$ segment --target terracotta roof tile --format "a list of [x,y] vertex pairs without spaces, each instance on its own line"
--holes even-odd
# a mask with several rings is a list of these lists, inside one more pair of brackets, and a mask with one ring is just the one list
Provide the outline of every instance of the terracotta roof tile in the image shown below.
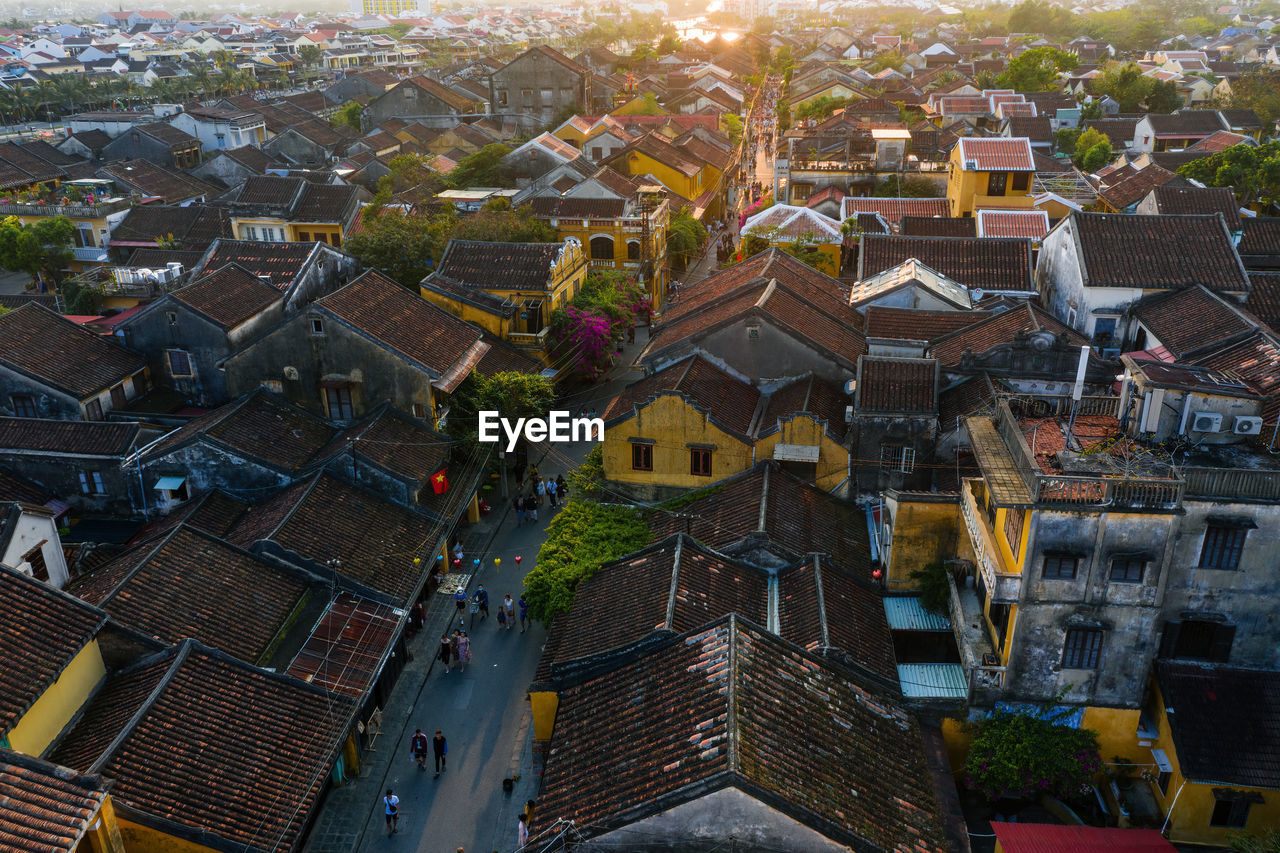
[[892,198],[846,197],[843,202],[842,218],[846,219],[858,213],[877,213],[890,223],[899,223],[907,216],[932,218],[936,217],[945,218],[950,216],[950,201],[946,197],[934,198]]
[[1229,230],[1235,232],[1241,230],[1241,217],[1239,213],[1239,205],[1232,190],[1227,187],[1209,187],[1179,186],[1166,183],[1151,190],[1158,213],[1172,215],[1221,213]]
[[106,622],[106,615],[99,610],[26,575],[0,566],[0,651],[6,663],[0,670],[0,736],[7,735],[33,704],[60,676],[65,668]]
[[11,853],[69,853],[78,849],[107,798],[108,783],[99,776],[78,773],[43,760],[0,747],[0,846]]
[[977,225],[978,236],[986,238],[997,237],[1030,239],[1036,241],[1043,240],[1049,229],[1049,220],[1046,211],[1007,211],[986,209],[978,211],[974,220]]
[[930,217],[904,216],[900,224],[900,233],[905,236],[962,237],[977,237],[976,220],[971,217]]
[[1123,212],[1129,207],[1136,204],[1156,187],[1169,183],[1179,186],[1189,186],[1188,182],[1174,173],[1155,164],[1151,164],[1136,172],[1107,183],[1099,191],[1099,196],[1115,210]]
[[857,391],[857,411],[862,412],[900,412],[931,413],[936,410],[938,363],[932,359],[914,359],[867,355],[860,358]]
[[1035,166],[1031,154],[1030,142],[1027,138],[963,137],[958,142],[962,164],[967,168],[969,163],[973,162],[972,168],[978,171],[1034,171]]
[[108,178],[117,180],[135,189],[143,195],[159,197],[167,203],[176,204],[196,198],[211,196],[215,191],[212,186],[182,173],[170,170],[148,161],[135,159],[125,162],[105,165],[98,171]]
[[428,278],[443,277],[469,288],[479,289],[520,290],[545,291],[550,278],[552,266],[559,257],[564,247],[564,243],[498,243],[454,239],[449,242],[435,272]]
[[719,427],[747,438],[761,394],[755,387],[732,376],[699,355],[694,355],[629,385],[612,400],[602,415],[607,422],[630,417],[664,394],[670,392],[677,394],[709,416]]
[[80,326],[33,302],[0,317],[0,362],[12,369],[82,399],[120,383],[145,367],[145,359],[120,345]]
[[423,366],[439,380],[475,353],[477,361],[486,346],[479,329],[455,317],[375,271],[368,271],[339,290],[319,300],[315,305],[387,347]]
[[1047,312],[1031,304],[1024,304],[1001,312],[935,341],[926,353],[945,367],[957,366],[965,352],[983,353],[995,345],[1012,341],[1017,335],[1031,331],[1044,330],[1057,334],[1066,334],[1071,344],[1077,346],[1087,344],[1088,340]]
[[859,279],[865,279],[915,258],[941,274],[968,288],[989,291],[1033,291],[1030,241],[1023,239],[987,238],[916,237],[867,235],[862,239],[862,252],[859,262]]
[[123,457],[134,447],[139,433],[138,423],[67,421],[0,417],[0,449],[56,454],[74,454]]
[[80,722],[57,746],[53,757],[79,770],[92,765],[114,781],[112,798],[131,809],[131,817],[145,825],[150,818],[175,822],[210,837],[212,845],[257,851],[296,848],[328,781],[328,772],[355,709],[352,701],[284,676],[267,673],[188,640],[112,677],[86,708]]
[[1179,360],[1207,346],[1215,346],[1232,337],[1246,333],[1256,326],[1240,311],[1206,289],[1198,286],[1151,295],[1135,303],[1132,309],[1135,317]]
[[927,310],[876,305],[869,305],[864,309],[866,317],[864,331],[868,338],[932,341],[990,317],[992,312],[974,311]]
[[1280,217],[1245,217],[1242,221],[1243,233],[1237,249],[1248,270],[1267,270],[1280,269]]
[[197,280],[173,294],[173,298],[210,318],[224,329],[230,330],[282,300],[282,293],[242,267],[233,263],[205,273]]
[[1246,305],[1251,312],[1274,330],[1280,330],[1280,271],[1270,273],[1251,273],[1249,277],[1251,286]]
[[381,673],[384,660],[392,650],[404,611],[342,591],[335,597],[286,671],[291,676],[336,693],[363,700]]
[[530,203],[535,216],[549,218],[563,218],[574,219],[593,218],[614,219],[622,216],[626,206],[626,199],[542,196],[533,198]]
[[[1082,256],[1086,286],[1095,287],[1177,288],[1201,284],[1218,291],[1246,292],[1249,286],[1232,239],[1219,215],[1147,216],[1073,212],[1068,220],[1074,228]],[[1169,246],[1178,246],[1180,251],[1170,252]]]
[[233,262],[255,276],[268,278],[271,285],[282,292],[288,290],[297,275],[301,273],[317,248],[317,244],[299,242],[273,243],[224,239],[219,239],[211,246],[201,263],[199,271],[217,270]]

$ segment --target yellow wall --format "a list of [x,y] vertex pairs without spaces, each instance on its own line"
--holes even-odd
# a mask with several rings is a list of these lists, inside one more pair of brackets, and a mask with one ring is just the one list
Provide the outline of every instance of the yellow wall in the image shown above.
[[893,506],[892,540],[890,546],[890,561],[887,571],[888,590],[900,591],[917,588],[918,584],[910,578],[910,574],[927,564],[952,558],[959,531],[959,509],[956,503],[911,501],[908,496],[891,499]]
[[[611,481],[683,488],[700,488],[748,469],[754,463],[751,445],[711,424],[707,418],[677,395],[665,394],[641,410],[639,414],[606,430],[602,447],[604,476]],[[687,443],[716,445],[712,455],[712,474],[709,478],[690,474],[690,449]],[[628,440],[633,437],[653,440],[652,471],[632,470],[632,442]]]
[[671,113],[660,106],[649,102],[642,95],[638,95],[621,106],[611,111],[611,115],[625,115],[652,114],[653,107],[657,106],[660,111],[658,114],[663,115],[670,115]]
[[972,731],[964,720],[953,718],[943,718],[941,726],[941,730],[947,750],[949,761],[953,775],[959,775],[970,750],[973,739]]
[[1014,190],[1012,186],[1013,173],[1009,173],[1009,178],[1006,184],[1006,194],[1002,196],[987,196],[989,172],[964,170],[960,158],[960,146],[956,145],[952,150],[949,164],[947,194],[950,201],[951,217],[973,216],[976,210],[987,208],[1010,208],[1035,209],[1032,194],[1032,173],[1027,173],[1028,184],[1025,190]]
[[588,138],[587,134],[574,125],[567,122],[552,132],[552,135],[559,139],[568,143],[581,150],[583,144]]
[[641,152],[634,151],[629,153],[626,159],[627,173],[632,176],[651,174],[674,192],[688,199],[697,199],[704,190],[703,182],[701,173],[689,176]]
[[89,828],[76,849],[77,853],[125,853],[123,838],[109,793],[105,798],[96,818],[96,826]]
[[96,639],[90,641],[71,661],[60,674],[55,682],[47,688],[10,731],[8,735],[9,746],[16,751],[38,757],[81,708],[107,672]]
[[773,459],[775,445],[780,443],[820,447],[817,467],[815,485],[825,491],[833,489],[848,477],[850,451],[833,439],[819,423],[809,416],[799,414],[784,422],[778,432],[759,440],[756,444],[756,459]]
[[[1152,684],[1156,694],[1153,706],[1158,709],[1157,731],[1158,735],[1153,747],[1164,751],[1172,766],[1172,774],[1166,793],[1162,795],[1158,785],[1151,784],[1151,790],[1169,820],[1168,839],[1173,842],[1226,846],[1228,834],[1241,833],[1260,834],[1266,830],[1280,825],[1280,791],[1248,788],[1243,786],[1187,782],[1182,774],[1165,708],[1165,702],[1157,684]],[[1249,811],[1247,825],[1240,830],[1209,826],[1209,821],[1216,802],[1212,790],[1221,787],[1244,791],[1255,790],[1262,795],[1264,802],[1252,805]],[[1144,751],[1143,764],[1153,761],[1150,755]]]
[[323,234],[327,243],[336,247],[341,247],[343,229],[340,223],[334,222],[324,223],[289,223],[289,240],[295,242],[309,242],[317,240],[316,234]]
[[216,849],[185,840],[136,823],[120,819],[119,824],[126,851],[130,853],[219,853]]
[[1110,708],[1093,706],[1087,706],[1084,711],[1081,727],[1095,731],[1098,736],[1100,754],[1104,762],[1112,762],[1117,755],[1138,764],[1142,764],[1152,761],[1148,748],[1137,746],[1137,731],[1141,712],[1137,709]]
[[549,741],[552,735],[556,715],[558,707],[558,694],[552,691],[542,691],[529,693],[533,714],[534,740],[543,741]]
[[1009,512],[1016,511],[1004,508],[997,508],[995,515],[995,527],[992,532],[998,547],[1002,570],[1011,573],[1021,574],[1033,518],[1033,511],[1029,509],[1024,510],[1024,514],[1020,537],[1015,550],[1008,541],[1005,531],[1005,524]]
[[452,299],[423,287],[420,291],[421,296],[429,302],[468,322],[478,325],[495,336],[505,338],[509,330],[510,322],[503,318],[469,304]]

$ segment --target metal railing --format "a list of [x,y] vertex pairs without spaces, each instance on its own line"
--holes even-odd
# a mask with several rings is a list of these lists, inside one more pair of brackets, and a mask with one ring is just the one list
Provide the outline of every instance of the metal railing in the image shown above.
[[1185,483],[1185,494],[1190,497],[1250,501],[1280,501],[1280,473],[1272,470],[1188,467],[1183,472]]
[[973,488],[979,481],[970,479],[965,481],[961,502],[962,514],[985,586],[995,600],[1017,602],[1020,596],[1021,574],[1004,572],[1000,566],[993,535],[979,515]]
[[100,262],[106,262],[108,259],[108,254],[106,249],[95,247],[72,247],[72,257],[77,261]]
[[[1009,402],[1011,409],[1017,409],[1022,415],[1035,417],[1056,415],[1069,416],[1072,409],[1072,396],[1068,395],[1005,392],[998,395]],[[1105,415],[1118,418],[1120,397],[1112,395],[1083,395],[1076,409],[1077,416]]]
[[0,215],[27,216],[64,216],[74,219],[97,219],[116,212],[129,209],[133,204],[133,200],[129,198],[115,198],[90,205],[84,204],[46,204],[5,202],[0,204]]

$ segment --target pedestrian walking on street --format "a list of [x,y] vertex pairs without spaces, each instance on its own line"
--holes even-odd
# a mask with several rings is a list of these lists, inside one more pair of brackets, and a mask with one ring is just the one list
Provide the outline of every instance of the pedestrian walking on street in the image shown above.
[[420,771],[425,771],[429,743],[429,739],[420,728],[415,730],[415,734],[411,738],[410,746],[411,748],[411,760],[416,761]]
[[522,813],[519,817],[517,831],[517,849],[523,849],[528,842],[528,833],[527,816]]
[[530,516],[533,522],[537,522],[538,518],[537,507],[538,503],[535,495],[531,493],[526,499],[525,504],[526,511]]
[[536,482],[537,504],[541,506],[547,493],[545,480],[537,479]]
[[516,513],[516,522],[517,528],[523,524],[525,515],[522,498],[517,494],[513,502],[513,508]]
[[500,603],[497,615],[498,630],[502,630],[507,628],[507,612],[502,603]]
[[441,772],[446,771],[447,757],[447,741],[441,730],[438,728],[432,740],[433,753],[435,761],[435,776],[432,778],[438,778]]
[[450,637],[446,634],[442,634],[438,656],[439,660],[444,664],[444,674],[448,674],[451,668],[452,654],[452,645]]
[[394,794],[392,789],[388,788],[384,797],[385,817],[388,830],[388,838],[397,831],[399,798]]
[[506,620],[508,630],[515,625],[515,612],[513,600],[509,593],[505,597],[503,603],[503,607],[506,613]]
[[567,502],[567,486],[563,476],[563,473],[556,478],[556,493],[561,502]]
[[479,585],[474,596],[474,598],[479,610],[482,622],[487,616],[489,612],[488,608],[489,598],[488,594],[483,585]]
[[550,505],[553,507],[557,506],[557,488],[556,481],[549,479],[546,482],[546,490]]
[[524,633],[528,624],[528,605],[522,593],[518,601],[519,611],[519,615],[521,627],[521,633]]
[[460,665],[460,672],[465,672],[466,666],[471,660],[470,639],[466,632],[462,631],[459,636],[457,646],[457,652]]

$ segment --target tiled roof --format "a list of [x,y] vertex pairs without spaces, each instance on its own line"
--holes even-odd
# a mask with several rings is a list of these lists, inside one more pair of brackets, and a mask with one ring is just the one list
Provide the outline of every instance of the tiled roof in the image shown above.
[[977,236],[986,238],[991,237],[999,237],[1022,238],[1040,241],[1047,235],[1049,228],[1049,219],[1047,213],[1041,210],[1021,211],[979,210],[974,218],[977,225]]
[[[111,241],[113,245],[133,245],[156,242],[170,234],[177,243],[187,249],[203,252],[212,241],[221,237],[231,238],[234,233],[229,211],[223,207],[195,203],[184,207],[164,204],[148,204],[133,207],[112,233]],[[132,263],[133,266],[153,266],[162,264]]]
[[467,113],[475,111],[475,101],[454,90],[426,77],[417,76],[406,79],[404,83],[412,85],[422,90],[448,106],[458,113]]
[[[1174,288],[1203,284],[1213,290],[1246,292],[1248,284],[1232,241],[1219,215],[1147,216],[1073,212],[1069,220],[1076,232],[1087,287],[1106,287]],[[1175,253],[1168,250],[1170,246],[1180,247]]]
[[758,416],[755,430],[757,437],[764,437],[780,429],[780,422],[791,419],[796,414],[805,413],[825,422],[827,431],[838,441],[842,439],[845,426],[845,412],[849,399],[841,385],[810,374],[806,377],[801,377],[776,389],[768,395],[762,413]]
[[55,500],[54,496],[35,484],[7,470],[0,469],[0,502],[7,503],[13,502],[30,504],[34,506],[48,506]]
[[836,844],[871,849],[909,849],[926,853],[945,850],[940,814],[917,723],[889,699],[863,690],[842,675],[757,627],[733,617],[593,680],[562,691],[538,809],[548,822],[571,820],[589,836],[617,829],[723,787],[734,787],[831,838]]
[[0,317],[0,363],[44,383],[82,399],[115,385],[145,368],[145,359],[118,344],[80,326],[37,304],[29,304]]
[[976,137],[962,137],[958,142],[961,163],[966,168],[971,168],[978,171],[1034,171],[1035,167],[1031,152],[1030,141],[1026,138]]
[[1246,333],[1256,327],[1251,321],[1224,299],[1202,287],[1197,286],[1154,294],[1135,303],[1132,309],[1135,317],[1179,360],[1196,350],[1219,344],[1235,336]]
[[1011,137],[1023,137],[1035,142],[1053,141],[1053,129],[1048,115],[1011,115],[1006,111],[1010,133]]
[[865,307],[866,320],[864,329],[868,338],[929,341],[937,339],[990,317],[992,313],[984,311],[963,311],[929,310],[873,305]]
[[268,277],[271,285],[281,291],[286,291],[317,249],[317,244],[297,242],[279,243],[219,239],[210,247],[200,265],[200,272],[219,269],[233,262],[257,277]]
[[504,341],[485,332],[483,340],[490,347],[475,367],[474,372],[487,376],[502,372],[541,373],[545,368],[544,364],[529,357]]
[[963,418],[985,411],[992,405],[995,399],[994,390],[985,374],[980,374],[963,380],[959,383],[939,393],[939,424],[943,430],[958,429]]
[[39,697],[60,677],[65,668],[106,622],[106,615],[99,610],[26,575],[0,566],[0,652],[6,664],[0,669],[0,736],[6,735]]
[[309,585],[297,576],[207,534],[181,525],[159,543],[151,542],[121,556],[74,581],[67,590],[101,608],[119,622],[169,644],[191,637],[250,663],[258,663],[289,620],[290,616],[306,594]]
[[154,461],[191,442],[207,441],[240,455],[286,472],[296,473],[333,440],[338,431],[323,420],[265,389],[257,390],[189,422],[148,446],[142,456],[149,461]]
[[243,268],[233,263],[208,272],[189,285],[175,292],[173,298],[208,317],[224,329],[230,329],[255,316],[280,300],[282,296],[280,292]]
[[1251,286],[1246,303],[1247,309],[1273,329],[1273,331],[1280,330],[1280,271],[1269,273],[1251,273],[1249,277]]
[[932,359],[915,359],[865,355],[860,359],[857,386],[857,406],[859,412],[902,412],[931,413],[936,410],[938,363]]
[[931,217],[903,216],[900,225],[900,233],[905,236],[964,237],[977,237],[976,220],[971,217]]
[[630,417],[667,392],[678,394],[697,408],[704,411],[718,426],[747,438],[761,394],[755,387],[732,376],[700,356],[695,355],[637,381],[628,386],[612,400],[603,415],[606,422]]
[[532,199],[531,204],[534,215],[539,217],[576,219],[591,218],[613,219],[622,216],[626,206],[626,199],[543,196]]
[[340,558],[342,575],[405,602],[419,585],[421,570],[411,563],[415,555],[426,555],[440,537],[436,524],[427,516],[398,507],[374,495],[343,482],[328,473],[323,473],[286,490],[251,509],[230,531],[227,539],[246,549],[259,539],[268,539],[302,557],[323,564],[332,558]]
[[81,844],[107,798],[108,783],[100,776],[84,774],[5,748],[0,748],[0,846],[10,853],[70,853],[85,845]]
[[1003,853],[1050,853],[1054,851],[1071,851],[1075,853],[1175,853],[1176,849],[1157,829],[1112,828],[1087,826],[1000,822],[996,820],[991,826]]
[[950,201],[946,197],[934,198],[889,198],[855,197],[850,196],[843,200],[842,218],[846,219],[860,213],[877,213],[890,223],[900,223],[906,216],[919,217],[938,217],[945,218],[950,216]]
[[1280,788],[1280,672],[1158,660],[1157,675],[1160,689],[1166,708],[1180,770],[1190,782],[1272,789]]
[[1221,213],[1229,231],[1241,231],[1241,218],[1239,214],[1239,204],[1236,199],[1233,190],[1227,187],[1200,187],[1165,184],[1155,187],[1152,192],[1158,213],[1176,215]]
[[1246,217],[1241,221],[1243,233],[1237,249],[1248,270],[1263,270],[1280,269],[1280,217]]
[[1099,196],[1116,211],[1123,211],[1140,201],[1151,190],[1168,182],[1180,186],[1189,186],[1189,183],[1172,172],[1157,165],[1152,164],[1116,182],[1110,182],[1103,188],[1099,190]]
[[857,578],[839,569],[829,561],[811,559],[779,579],[778,612],[781,636],[813,653],[818,653],[876,676],[885,684],[899,690],[896,658],[880,592],[870,580]]
[[1270,333],[1257,331],[1243,340],[1195,357],[1195,364],[1231,373],[1266,395],[1263,414],[1268,423],[1275,423],[1280,414],[1280,342]]
[[657,539],[679,532],[686,532],[705,545],[721,551],[754,533],[763,532],[774,546],[790,552],[794,561],[800,561],[806,553],[828,554],[839,567],[861,578],[870,578],[870,549],[865,514],[859,509],[787,473],[775,462],[765,460],[746,472],[722,481],[718,492],[695,500],[681,510],[690,517],[675,518],[665,513],[655,514],[650,520],[650,527]]
[[1247,136],[1230,131],[1222,130],[1214,133],[1188,146],[1188,150],[1201,151],[1215,153],[1242,143],[1252,144],[1253,140]]
[[405,611],[341,591],[333,600],[286,671],[289,675],[330,691],[362,700],[381,673],[384,660],[392,651],[396,634]]
[[1004,311],[935,341],[927,353],[945,367],[958,365],[965,352],[983,353],[995,345],[1012,341],[1017,335],[1031,331],[1044,330],[1059,334],[1066,334],[1070,342],[1077,346],[1087,344],[1088,340],[1047,312],[1028,303]]
[[52,420],[0,417],[0,449],[55,454],[75,454],[124,457],[134,446],[139,432],[139,424],[132,422],[100,422]]
[[[479,329],[455,317],[375,271],[368,271],[339,290],[319,300],[316,306],[355,328],[384,346],[422,365],[438,379],[450,376],[470,359],[479,360],[486,347]],[[471,371],[467,371],[455,379],[459,382]]]
[[130,818],[145,825],[149,818],[174,822],[209,837],[208,845],[254,851],[295,850],[328,781],[328,772],[355,712],[352,701],[290,678],[258,669],[188,640],[113,676],[86,707],[83,717],[55,749],[53,758],[79,770],[91,767],[114,781],[112,798],[130,809]]
[[863,239],[859,267],[859,279],[865,279],[915,258],[941,274],[968,288],[989,291],[1033,291],[1030,241],[1023,239],[1001,238],[963,238],[866,235]]
[[[447,436],[434,432],[422,422],[408,417],[384,404],[336,437],[320,454],[320,458],[329,458],[346,453],[353,453],[393,475],[414,483],[425,485],[429,478],[447,465],[452,444]],[[419,504],[425,508],[442,510],[452,500],[443,496],[434,496],[429,490]]]
[[135,126],[133,130],[143,133],[163,143],[175,148],[186,148],[200,145],[199,139],[165,122],[154,122]]
[[218,153],[231,159],[257,174],[264,174],[268,168],[279,167],[281,163],[257,146],[247,145],[240,148],[224,150]]
[[170,170],[144,160],[135,160],[103,166],[98,172],[108,178],[117,180],[135,189],[143,195],[160,197],[166,203],[176,204],[200,197],[210,197],[215,191],[214,187],[182,173]]
[[1220,130],[1226,129],[1217,112],[1213,110],[1200,110],[1184,109],[1172,114],[1149,113],[1146,118],[1156,138],[1166,137],[1171,138],[1190,138],[1207,136]]
[[487,290],[521,290],[544,291],[551,276],[551,270],[564,247],[564,243],[498,243],[454,239],[449,242],[433,276],[445,277],[468,288]]

